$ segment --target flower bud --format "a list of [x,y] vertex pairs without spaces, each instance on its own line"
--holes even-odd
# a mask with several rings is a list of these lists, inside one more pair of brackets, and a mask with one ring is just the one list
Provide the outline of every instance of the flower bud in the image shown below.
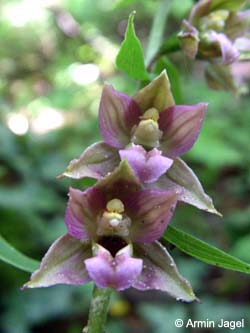
[[197,29],[191,25],[188,21],[184,20],[182,24],[182,29],[178,35],[178,37],[181,43],[181,46],[183,50],[187,57],[194,59],[196,56],[198,49],[200,39],[199,38],[199,33]]

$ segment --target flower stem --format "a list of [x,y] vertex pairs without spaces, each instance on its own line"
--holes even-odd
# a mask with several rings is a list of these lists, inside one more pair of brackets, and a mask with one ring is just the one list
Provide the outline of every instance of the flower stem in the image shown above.
[[84,332],[91,333],[103,333],[109,304],[111,292],[112,292],[112,289],[110,288],[103,289],[96,286],[94,286],[91,303],[89,313],[89,317],[88,321],[87,330],[84,330]]
[[156,12],[154,17],[152,26],[149,37],[148,46],[146,52],[146,64],[148,65],[151,63],[159,49],[162,41],[163,36],[167,18],[171,4],[172,0],[162,0],[159,5],[158,9]]

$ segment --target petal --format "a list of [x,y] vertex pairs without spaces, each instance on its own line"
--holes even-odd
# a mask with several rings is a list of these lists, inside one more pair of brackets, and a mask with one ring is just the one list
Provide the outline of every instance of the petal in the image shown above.
[[[212,0],[211,3],[210,11],[228,10],[234,12],[238,11],[242,5],[247,1],[245,0],[240,0],[234,1],[226,0]],[[209,0],[205,0],[207,1]]]
[[122,148],[126,146],[130,141],[130,134],[131,130],[134,125],[138,124],[141,111],[138,106],[132,98],[124,94],[118,92],[109,85],[104,85],[103,91],[100,104],[99,113],[99,125],[101,133],[105,142],[109,145],[116,148]]
[[189,20],[194,24],[195,24],[199,23],[199,19],[204,16],[208,15],[209,13],[218,11],[223,10],[228,10],[231,12],[237,12],[242,5],[244,4],[245,0],[230,1],[226,0],[200,0],[193,8],[191,12]]
[[169,294],[177,300],[189,302],[197,299],[196,298],[190,285],[188,281],[182,277],[178,271],[174,261],[167,251],[159,242],[155,241],[154,243],[148,244],[140,244],[135,245],[135,255],[143,259],[143,270],[141,274],[133,284],[133,287],[140,290],[147,290],[154,289],[164,291]]
[[87,242],[83,243],[66,234],[54,242],[42,260],[40,268],[32,274],[29,282],[25,284],[23,288],[46,287],[57,284],[66,284],[79,285],[91,281],[84,266],[84,260],[91,256],[91,245]]
[[[208,85],[211,89],[218,90],[224,90],[229,91],[238,96],[241,92],[241,88],[240,83],[237,82],[237,75],[234,74],[232,70],[238,63],[234,63],[234,64],[230,66],[221,64],[217,64],[213,63],[214,64],[208,64],[205,69],[205,77]],[[240,72],[237,69],[237,74]]]
[[140,182],[134,174],[132,169],[126,160],[122,160],[116,169],[105,177],[98,181],[95,187],[107,197],[109,198],[109,200],[113,198],[117,198],[121,199],[125,196],[129,195],[134,192],[139,190],[142,186]]
[[130,228],[130,237],[132,241],[139,242],[144,242],[146,243],[151,242],[161,237],[169,222],[173,214],[175,207],[177,199],[177,193],[174,191],[163,191],[156,189],[146,189],[132,194],[127,198],[123,201],[125,206],[125,210],[132,221],[132,224]]
[[150,83],[135,94],[133,98],[142,110],[145,111],[149,109],[155,107],[158,111],[162,111],[167,108],[175,104],[172,94],[169,81],[166,70],[165,70]]
[[199,41],[199,34],[198,30],[187,21],[183,19],[182,25],[182,29],[180,33],[179,32],[178,37],[180,40],[182,48],[186,56],[194,60],[198,51]]
[[250,32],[250,9],[246,10],[234,13],[231,12],[227,20],[226,21],[226,26],[225,28],[226,34],[230,39],[234,40],[239,37],[243,37],[245,35]]
[[197,24],[201,17],[205,16],[208,14],[211,7],[211,4],[213,0],[204,0],[202,1],[198,1],[198,3],[194,5],[191,11],[189,19],[190,22],[195,25]]
[[221,33],[216,33],[215,31],[211,31],[208,37],[211,42],[214,43],[218,44],[224,64],[230,64],[237,60],[240,55],[239,51],[237,49],[233,44],[228,38],[225,34]]
[[155,185],[162,189],[170,189],[175,190],[178,194],[178,200],[183,201],[196,207],[214,214],[221,215],[214,207],[212,199],[205,193],[203,188],[199,180],[192,170],[184,161],[178,158],[179,159],[175,159],[173,164],[166,174],[166,176],[161,177],[159,181]]
[[200,131],[207,107],[207,103],[200,103],[195,105],[180,105],[174,106],[160,113],[159,124],[160,129],[163,131],[163,136],[162,136],[160,149],[162,150],[164,155],[171,157],[171,158],[176,157],[184,153],[190,149],[196,141]]
[[129,252],[130,252],[129,245],[125,248],[118,252],[115,258],[112,257],[109,251],[97,244],[95,251],[97,252],[97,256],[86,260],[85,261],[86,268],[90,276],[97,286],[103,288],[111,287],[117,290],[123,290],[129,288],[141,272],[142,270],[142,260],[140,259],[130,257]]
[[234,45],[240,53],[240,60],[250,60],[250,39],[245,37],[241,37],[236,39]]
[[161,156],[161,151],[154,149],[148,152],[141,146],[137,145],[133,145],[132,147],[124,150],[120,150],[119,152],[121,159],[126,159],[133,170],[138,179],[142,182],[147,183],[151,183],[155,181],[163,174],[169,169],[173,162],[174,161],[166,157]]
[[65,222],[68,229],[69,234],[74,237],[80,239],[88,239],[94,237],[96,233],[96,222],[98,214],[105,208],[106,203],[104,195],[95,187],[92,187],[83,192],[76,189],[70,188],[69,196],[69,200],[65,216]]
[[72,160],[62,175],[58,176],[59,178],[64,176],[76,179],[87,177],[99,179],[106,175],[107,173],[112,171],[118,165],[120,160],[117,150],[111,147],[103,142],[99,142],[92,145],[86,149],[78,159]]

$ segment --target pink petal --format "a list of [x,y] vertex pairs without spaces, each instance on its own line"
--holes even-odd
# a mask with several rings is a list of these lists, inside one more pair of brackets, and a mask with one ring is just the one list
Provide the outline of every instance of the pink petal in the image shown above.
[[228,38],[225,34],[221,33],[217,33],[214,31],[212,31],[209,35],[209,39],[213,42],[218,44],[220,48],[223,62],[226,64],[230,64],[236,61],[240,55],[239,51],[237,49]]
[[152,289],[164,291],[168,293],[174,297],[178,300],[182,300],[188,302],[195,300],[196,298],[190,285],[188,281],[183,278],[178,271],[174,261],[167,251],[160,243],[156,241],[150,244],[141,244],[135,246],[135,252],[137,256],[143,259],[143,271],[133,284],[133,287],[140,290],[148,290]]
[[84,260],[91,256],[91,246],[88,242],[83,243],[76,239],[66,234],[54,242],[42,260],[40,268],[32,274],[29,282],[25,284],[23,288],[48,287],[57,284],[64,284],[79,285],[91,281],[84,266]]
[[105,207],[106,202],[103,194],[96,187],[92,187],[83,192],[76,189],[70,188],[68,205],[66,211],[65,218],[65,222],[68,229],[69,234],[74,237],[80,239],[89,239],[95,236],[96,230],[96,224],[97,216]]
[[159,124],[160,129],[163,131],[163,136],[161,140],[161,144],[160,148],[163,152],[163,154],[172,158],[176,157],[184,153],[190,149],[196,141],[200,131],[207,107],[207,103],[200,103],[195,105],[177,105],[170,108],[160,113]]
[[85,260],[85,265],[90,277],[98,287],[104,288],[111,287],[117,290],[123,290],[129,288],[141,272],[142,270],[142,260],[140,259],[130,257],[129,250],[130,244],[121,250],[116,254],[114,259],[108,250],[97,244],[97,256]]
[[198,178],[193,171],[184,161],[179,158],[175,159],[173,164],[166,174],[166,176],[161,177],[158,182],[151,185],[152,187],[167,190],[175,190],[178,194],[178,200],[185,202],[198,208],[214,214],[221,215],[215,208],[212,200],[205,192]]
[[169,169],[173,162],[174,161],[166,157],[161,156],[161,151],[154,149],[148,152],[141,146],[137,145],[133,145],[132,147],[124,150],[120,150],[119,152],[121,159],[126,159],[133,170],[138,179],[142,182],[147,183],[151,183],[155,181],[163,174]]
[[99,113],[99,125],[101,133],[105,142],[109,145],[116,148],[122,148],[126,146],[130,141],[130,135],[132,127],[138,123],[140,119],[141,110],[136,103],[132,98],[124,94],[118,92],[109,85],[104,85],[103,91],[100,104]]
[[124,200],[125,210],[128,215],[132,220],[132,224],[130,230],[130,236],[132,241],[149,243],[161,237],[169,222],[173,214],[177,200],[177,193],[174,191],[163,191],[155,189],[146,189],[132,194]]

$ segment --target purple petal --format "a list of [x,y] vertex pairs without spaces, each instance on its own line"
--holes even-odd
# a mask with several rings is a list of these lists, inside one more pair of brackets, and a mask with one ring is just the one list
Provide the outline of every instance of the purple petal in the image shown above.
[[106,204],[104,196],[96,187],[92,187],[83,192],[76,189],[70,188],[68,205],[66,211],[65,218],[65,222],[68,229],[69,234],[74,237],[80,239],[89,239],[95,236],[96,232],[96,222],[98,214],[104,209]]
[[103,142],[99,142],[92,145],[86,149],[78,159],[72,160],[62,175],[58,176],[59,179],[64,176],[76,179],[87,177],[98,179],[102,178],[109,172],[113,171],[114,168],[118,166],[120,160],[119,155],[116,149],[111,147]]
[[146,111],[151,108],[155,108],[160,112],[169,107],[175,104],[172,94],[169,80],[165,69],[162,73],[146,86],[136,93],[133,98],[140,107],[142,111]]
[[230,64],[237,60],[240,55],[239,51],[237,49],[228,38],[225,34],[221,33],[216,33],[215,31],[211,31],[211,32],[209,35],[209,37],[210,41],[218,44],[220,48],[223,62],[226,64]]
[[106,249],[101,246],[97,244],[97,248],[96,251],[98,256],[91,258],[85,260],[85,264],[89,275],[97,286],[103,288],[111,287],[117,290],[123,290],[129,288],[141,272],[142,270],[142,259],[132,258],[129,253],[130,251],[130,244],[121,250],[116,254],[115,259]]
[[126,159],[133,170],[138,179],[142,182],[147,183],[151,183],[155,181],[163,174],[169,169],[173,162],[174,161],[166,157],[161,156],[161,151],[154,149],[148,152],[141,146],[137,145],[133,145],[132,147],[124,150],[120,150],[119,152],[121,159]]
[[160,113],[159,124],[160,129],[163,131],[163,136],[161,140],[161,144],[160,148],[163,152],[163,154],[172,158],[176,157],[184,153],[190,149],[196,141],[200,131],[207,107],[207,103],[200,103],[195,105],[177,105],[170,108]]
[[23,288],[48,287],[57,284],[66,284],[79,285],[91,281],[84,266],[84,260],[91,256],[91,245],[87,242],[83,243],[66,234],[54,242],[42,260],[40,268],[32,274],[29,282],[25,284]]
[[175,207],[177,199],[177,193],[174,191],[163,191],[155,189],[146,189],[132,194],[127,198],[123,201],[125,206],[125,210],[132,221],[132,224],[130,230],[130,236],[133,241],[138,242],[144,242],[146,243],[151,242],[161,237],[169,222],[173,214]]
[[142,188],[142,185],[134,174],[132,169],[126,160],[122,160],[116,169],[105,177],[98,181],[95,187],[106,196],[110,198],[117,198],[123,200],[123,196],[124,197]]
[[99,125],[101,133],[105,142],[109,145],[116,148],[122,148],[126,146],[130,141],[130,134],[132,127],[138,123],[140,119],[141,110],[136,103],[132,98],[124,94],[118,92],[111,87],[113,86],[105,85],[103,91],[100,104],[99,113]]
[[188,281],[182,277],[178,271],[174,261],[167,251],[158,241],[150,244],[145,244],[135,245],[135,255],[143,259],[143,270],[141,274],[133,284],[133,287],[140,290],[147,290],[154,289],[164,291],[168,293],[172,296],[178,300],[182,300],[188,302],[196,300],[196,298],[190,285]]
[[221,215],[215,208],[212,200],[205,192],[198,178],[185,162],[179,158],[175,159],[173,164],[166,174],[166,176],[162,176],[158,181],[158,182],[154,184],[154,188],[158,188],[168,190],[175,190],[178,194],[178,200],[185,202],[194,206],[198,208],[221,216]]

